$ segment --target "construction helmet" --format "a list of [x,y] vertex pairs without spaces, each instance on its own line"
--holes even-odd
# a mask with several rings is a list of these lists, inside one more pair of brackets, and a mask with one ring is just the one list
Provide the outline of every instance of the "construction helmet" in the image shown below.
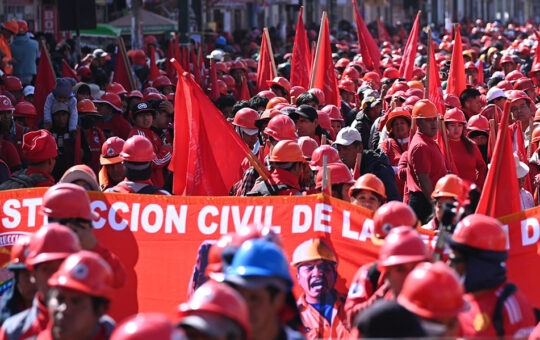
[[411,312],[421,317],[429,319],[450,318],[456,317],[465,307],[465,303],[463,298],[464,290],[456,273],[452,269],[442,262],[434,263],[422,263],[417,265],[407,276],[405,280],[401,291],[397,298],[398,303],[403,306]]
[[115,93],[111,92],[105,92],[99,99],[95,99],[93,103],[103,103],[107,104],[113,108],[115,110],[119,112],[122,112],[121,105],[121,100],[119,96]]
[[49,278],[48,283],[50,287],[55,287],[66,288],[74,290],[98,297],[103,297],[110,300],[113,296],[114,289],[113,286],[113,272],[110,266],[101,256],[94,252],[82,250],[67,257],[57,271]]
[[76,234],[67,227],[56,223],[50,223],[43,226],[35,233],[31,235],[28,250],[28,254],[26,258],[26,265],[29,269],[33,269],[35,265],[46,262],[65,259],[70,255],[81,250],[81,246]]
[[424,86],[421,81],[416,80],[412,80],[407,83],[410,88],[415,88],[420,90],[425,91]]
[[489,104],[482,109],[479,114],[487,118],[488,120],[488,125],[490,119],[493,119],[498,122],[501,118],[503,113],[499,106],[495,104]]
[[22,101],[17,104],[16,103],[15,109],[13,115],[15,117],[34,117],[38,114],[35,107],[32,103],[24,101]]
[[1,95],[0,96],[0,111],[13,111],[14,109],[14,108],[10,100],[7,96]]
[[354,94],[356,91],[354,82],[347,77],[346,78],[342,78],[342,80],[340,80],[338,87],[340,89]]
[[289,94],[290,90],[291,90],[291,86],[288,80],[283,77],[275,77],[273,80],[269,81],[267,81],[267,85],[270,87],[274,86],[274,85],[278,86],[282,88]]
[[461,103],[458,97],[454,95],[450,94],[444,94],[444,98],[445,106],[455,108],[461,108]]
[[417,96],[411,96],[407,98],[403,104],[403,106],[410,106],[412,108],[416,102],[420,100],[421,98]]
[[321,111],[327,113],[329,116],[331,120],[335,120],[339,121],[344,122],[344,120],[342,114],[340,110],[337,106],[329,104],[324,107],[323,107]]
[[21,235],[17,239],[13,245],[11,249],[10,256],[10,261],[8,265],[7,264],[7,269],[12,270],[26,269],[26,258],[28,254],[28,249],[30,241],[30,237]]
[[325,106],[326,104],[325,96],[324,92],[320,89],[316,88],[311,88],[308,92],[316,96],[319,102],[320,107],[321,106]]
[[424,118],[437,118],[439,115],[436,107],[432,102],[427,99],[422,99],[415,103],[415,104],[413,108],[412,116],[415,118],[419,119]]
[[399,77],[399,70],[398,70],[394,67],[388,67],[390,68],[386,68],[383,73],[383,78],[394,79],[400,78]]
[[329,145],[321,145],[313,151],[310,163],[310,167],[314,167],[318,168],[323,166],[323,156],[327,155],[327,163],[329,164],[337,162],[340,162],[340,158],[339,153],[335,148]]
[[292,140],[282,140],[277,143],[274,147],[270,155],[269,162],[299,162],[306,163],[301,150],[297,142]]
[[270,119],[270,120],[267,126],[264,130],[264,133],[278,141],[285,140],[296,140],[298,137],[296,133],[296,127],[293,120],[289,117],[285,115],[280,114]]
[[500,222],[496,219],[485,215],[477,214],[469,215],[459,222],[453,234],[450,243],[452,247],[465,247],[501,252],[506,251],[507,247],[507,236]]
[[244,332],[244,340],[250,339],[251,327],[249,310],[243,297],[231,287],[224,283],[217,282],[213,280],[208,280],[195,291],[187,302],[180,305],[179,308],[180,317],[183,318],[194,315],[208,314],[213,315],[231,320],[240,326]]
[[217,62],[216,64],[215,62],[216,71],[220,71],[226,74],[230,72],[229,71],[226,64],[222,62]]
[[[330,173],[331,183],[333,184],[346,183],[351,184],[355,183],[355,182],[348,167],[344,163],[340,162],[334,162],[336,163],[331,163],[327,166]],[[318,170],[316,177],[316,188],[318,189],[322,187],[323,177],[324,172],[322,166]]]
[[317,149],[318,145],[316,141],[312,138],[307,136],[303,136],[298,139],[298,143],[302,151],[302,153],[307,160],[310,160],[315,149]]
[[353,82],[358,80],[360,78],[360,74],[356,68],[351,66],[349,67],[347,67],[343,72],[342,77],[345,78],[345,77],[353,81]]
[[[276,94],[274,92],[267,90],[262,90],[264,91],[260,91],[257,95],[259,97],[264,97],[270,100],[276,97]],[[268,110],[268,107],[267,108]]]
[[496,87],[504,91],[505,92],[511,90],[513,90],[513,87],[511,83],[507,80],[503,80],[503,81],[498,82]]
[[535,87],[534,84],[531,79],[524,77],[519,79],[518,80],[514,85],[514,89],[517,90],[526,91]]
[[83,99],[77,103],[77,111],[80,113],[93,113],[97,114],[98,113],[97,109],[92,101],[88,99]]
[[116,94],[120,96],[120,95],[124,95],[128,93],[124,87],[123,86],[123,85],[117,82],[114,82],[107,86],[106,91],[107,92],[111,92]]
[[266,109],[271,109],[275,107],[276,105],[280,103],[289,104],[287,100],[285,98],[281,97],[274,97],[270,99],[266,106]]
[[232,76],[228,75],[223,75],[221,79],[222,80],[225,82],[228,88],[233,89],[236,87],[236,82],[234,78]]
[[332,131],[331,120],[328,113],[321,111],[317,111],[317,117],[319,126],[323,129],[328,131]]
[[4,79],[5,88],[6,90],[11,92],[14,91],[19,91],[23,89],[22,83],[20,79],[18,77],[12,76],[6,76]]
[[122,160],[120,154],[122,151],[125,141],[119,137],[114,136],[107,139],[103,144],[101,149],[100,162],[101,165],[106,165],[120,163]]
[[470,131],[481,131],[487,133],[489,133],[489,122],[487,118],[483,115],[482,114],[472,115],[467,123],[467,129]]
[[157,313],[140,313],[127,318],[121,323],[117,325],[111,335],[110,340],[146,340],[150,339],[161,340],[180,340],[184,339],[181,331],[175,327],[169,319],[165,315]]
[[304,87],[300,86],[293,86],[290,91],[290,96],[293,97],[298,98],[298,96],[306,92],[306,90]]
[[344,68],[348,66],[350,62],[350,60],[346,58],[341,58],[336,62],[335,67],[336,68]]
[[532,135],[532,142],[536,142],[540,141],[540,126],[536,126],[533,130]]
[[409,124],[410,126],[411,121],[411,117],[410,113],[400,108],[394,110],[388,114],[388,118],[385,125],[387,130],[390,132],[392,131],[392,125],[396,118],[402,118],[406,120]]
[[15,20],[8,20],[2,24],[2,28],[3,28],[9,31],[14,34],[17,34],[19,29],[19,25],[17,21]]
[[363,175],[357,179],[355,183],[349,190],[349,194],[352,198],[360,190],[367,190],[372,192],[380,196],[386,200],[387,198],[384,184],[377,176],[370,173]]
[[121,156],[124,161],[135,162],[149,162],[153,161],[156,157],[152,143],[145,137],[141,135],[136,135],[129,138],[124,144],[122,149]]
[[235,125],[243,128],[256,130],[258,129],[255,124],[255,121],[259,119],[259,115],[258,112],[250,108],[244,108],[237,111],[234,118],[233,125]]
[[371,81],[376,83],[380,85],[381,81],[379,73],[375,72],[368,72],[364,75],[363,80],[366,81]]
[[228,89],[227,84],[223,81],[219,79],[217,81],[217,89],[219,93],[223,95],[227,95],[228,93]]
[[390,230],[384,241],[379,253],[379,259],[378,264],[382,267],[388,267],[403,264],[430,260],[430,254],[429,250],[420,236],[413,228],[406,226],[400,226]]
[[535,63],[532,67],[530,73],[529,71],[529,76],[532,77],[533,77],[536,72],[540,72],[540,63]]
[[418,220],[416,214],[409,205],[399,201],[390,201],[379,207],[375,212],[373,216],[373,236],[380,240],[384,239],[393,228],[400,226],[406,226],[414,228],[418,225]]
[[436,199],[443,197],[449,197],[459,201],[463,198],[464,192],[464,188],[463,181],[457,176],[453,174],[448,174],[438,180],[432,193],[432,198]]
[[305,241],[296,247],[294,251],[292,260],[291,265],[299,267],[298,266],[306,262],[317,260],[322,260],[329,261],[337,265],[337,259],[334,253],[330,247],[322,240],[317,238],[318,239],[310,239]]
[[473,63],[475,62],[470,61],[466,63],[465,64],[465,70],[467,70],[472,69],[477,70],[477,68],[475,64]]
[[531,99],[524,91],[516,90],[507,91],[508,99],[511,103],[514,103],[522,99],[526,101],[530,104],[532,104],[532,100]]
[[170,86],[174,86],[168,77],[164,75],[160,76],[159,76],[153,80],[152,85],[154,87],[158,89],[162,88],[160,87]]
[[74,183],[77,181],[81,180],[87,183],[89,187],[85,187],[86,190],[96,191],[100,191],[98,180],[93,170],[88,165],[84,164],[79,164],[71,167],[64,173],[62,177],[59,181],[59,183]]
[[518,80],[519,79],[524,77],[524,76],[519,70],[515,70],[513,71],[512,71],[506,75],[505,80],[512,83],[513,82]]
[[227,270],[225,274],[225,281],[233,283],[240,286],[249,286],[250,276],[253,280],[255,277],[260,278],[261,283],[265,282],[269,285],[273,285],[283,291],[289,291],[293,285],[293,281],[290,274],[287,260],[282,250],[274,243],[259,239],[251,239],[242,244],[235,254],[231,265]]
[[143,94],[140,91],[136,90],[132,90],[134,91],[130,91],[126,96],[126,98],[137,98],[141,99],[143,98]]
[[43,202],[40,211],[41,214],[49,217],[61,219],[68,218],[78,218],[90,221],[98,218],[100,216],[91,210],[90,205],[90,199],[85,189],[78,185],[70,183],[58,183],[47,190],[43,197]]
[[452,122],[466,124],[467,122],[464,113],[458,108],[452,108],[454,109],[447,110],[445,114],[444,115],[444,119],[445,123],[449,123]]

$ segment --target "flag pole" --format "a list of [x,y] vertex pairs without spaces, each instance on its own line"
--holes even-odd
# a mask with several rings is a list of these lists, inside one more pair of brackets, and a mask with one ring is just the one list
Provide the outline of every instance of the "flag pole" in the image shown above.
[[432,31],[430,26],[428,29],[428,56],[426,72],[427,76],[426,77],[426,84],[425,89],[426,87],[425,95],[425,99],[429,99],[430,79],[430,71],[432,66],[431,63],[432,40]]
[[266,44],[268,48],[268,50],[270,57],[273,71],[275,76],[277,76],[277,70],[274,57],[274,54],[271,42],[269,35],[268,29],[265,27],[263,30],[263,35],[266,40]]
[[137,89],[133,76],[132,72],[131,63],[127,55],[125,44],[122,37],[118,37],[117,39],[118,43],[119,51],[124,62],[124,63],[128,77],[129,82],[132,89],[133,90]]
[[315,72],[317,69],[320,57],[319,55],[320,51],[321,42],[326,20],[327,20],[327,15],[325,11],[324,11],[322,15],[320,29],[316,47],[315,55],[313,63],[311,78],[310,84],[310,88],[314,88],[315,78]]

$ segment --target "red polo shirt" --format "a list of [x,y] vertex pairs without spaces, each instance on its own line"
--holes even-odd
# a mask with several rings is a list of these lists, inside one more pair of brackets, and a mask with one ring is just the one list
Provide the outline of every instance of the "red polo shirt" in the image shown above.
[[447,171],[443,155],[434,139],[425,135],[418,131],[414,136],[410,144],[408,151],[407,183],[407,187],[410,192],[417,192],[422,191],[420,187],[417,174],[428,174],[434,187],[438,180],[447,174]]

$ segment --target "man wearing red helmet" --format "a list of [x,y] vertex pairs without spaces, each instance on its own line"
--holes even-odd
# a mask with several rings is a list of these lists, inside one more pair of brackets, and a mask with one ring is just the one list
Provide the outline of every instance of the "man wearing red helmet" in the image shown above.
[[72,254],[81,250],[81,246],[77,237],[69,228],[56,223],[43,225],[36,233],[31,236],[25,263],[30,271],[31,281],[36,284],[37,290],[32,307],[9,318],[5,321],[0,330],[0,338],[9,340],[26,339],[37,334],[46,328],[50,318],[46,304],[46,300],[49,295],[50,287],[48,281],[51,276],[57,271],[65,258]]
[[103,131],[95,125],[102,120],[102,115],[100,115],[92,101],[88,99],[83,99],[77,103],[77,108],[81,123],[81,127],[85,137],[91,155],[91,159],[89,163],[87,163],[95,173],[98,173],[100,168],[99,160],[101,151],[101,147],[106,140]]
[[115,328],[111,336],[110,340],[146,340],[150,339],[179,340],[187,340],[184,333],[180,329],[176,328],[166,315],[157,313],[140,313],[127,318]]
[[36,61],[39,57],[39,45],[37,41],[33,39],[27,34],[28,28],[26,21],[23,20],[18,22],[19,24],[19,30],[10,46],[13,58],[17,61],[14,66],[13,75],[19,77],[23,85],[27,85],[31,83],[33,78],[37,73]]
[[100,97],[102,98],[94,100],[94,101],[100,114],[103,115],[103,121],[98,124],[98,127],[102,129],[107,138],[114,136],[117,136],[123,139],[127,139],[132,126],[129,123],[122,115],[122,111],[121,107],[122,103],[120,97],[116,94],[111,92],[107,92]]
[[449,259],[450,266],[454,268],[463,281],[468,309],[459,314],[462,337],[501,337],[524,338],[530,334],[536,324],[533,307],[515,285],[507,281],[505,262],[508,258],[507,245],[507,235],[500,222],[493,218],[484,215],[474,214],[466,217],[458,223],[449,243],[451,249]]
[[102,191],[113,187],[122,181],[125,177],[125,171],[123,161],[120,155],[125,141],[118,137],[111,137],[103,144],[101,150],[100,163],[102,167],[99,173],[99,183]]

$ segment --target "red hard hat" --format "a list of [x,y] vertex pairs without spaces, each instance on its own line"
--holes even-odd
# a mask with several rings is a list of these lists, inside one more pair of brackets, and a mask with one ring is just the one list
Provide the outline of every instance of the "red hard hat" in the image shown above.
[[220,71],[226,74],[229,72],[229,71],[225,63],[221,62],[217,62],[215,65],[216,69],[216,71]]
[[154,87],[158,89],[165,86],[173,86],[173,85],[168,77],[164,75],[160,76],[159,76],[153,80],[152,85]]
[[538,126],[534,128],[532,134],[532,142],[536,142],[540,141],[540,126]]
[[505,92],[513,89],[513,85],[507,80],[503,80],[498,83],[497,83],[496,87],[501,89],[501,90],[505,91]]
[[85,189],[78,185],[70,183],[58,183],[47,190],[43,197],[43,202],[40,210],[40,214],[53,218],[63,219],[68,218],[78,218],[91,221],[99,217],[99,215],[91,210],[89,197]]
[[[258,67],[257,63],[254,59],[248,58],[244,58],[246,59],[243,59],[246,64],[248,68],[255,69],[255,71]],[[255,48],[253,49],[257,49],[258,47],[255,43]]]
[[515,64],[515,62],[512,57],[508,54],[504,54],[504,55],[501,59],[501,65],[505,63],[510,63]]
[[236,84],[235,80],[232,76],[228,75],[223,75],[222,78],[222,80],[226,83],[227,87],[232,89],[235,88]]
[[231,71],[235,69],[240,69],[246,71],[247,71],[247,67],[242,61],[238,60],[237,61],[233,61],[230,67],[230,69]]
[[461,103],[458,97],[454,95],[450,94],[446,94],[445,93],[444,98],[445,105],[454,108],[461,108]]
[[475,62],[470,61],[465,64],[465,70],[473,69],[474,70],[478,70],[475,64],[473,63]]
[[453,234],[451,244],[455,244],[479,249],[493,251],[506,251],[507,237],[501,223],[496,219],[485,215],[477,214],[469,215],[459,222]]
[[80,113],[98,113],[97,109],[92,101],[88,99],[83,99],[77,103],[77,111]]
[[142,101],[146,101],[151,99],[160,100],[167,100],[167,97],[160,93],[152,92],[151,92],[147,94],[142,98]]
[[333,163],[340,162],[340,157],[338,151],[330,145],[322,145],[317,148],[313,151],[310,163],[310,167],[323,167],[323,156],[327,156],[327,163],[329,164]]
[[285,140],[296,140],[298,137],[296,133],[296,127],[293,120],[289,117],[284,115],[279,115],[271,118],[267,126],[263,132],[278,141]]
[[373,236],[379,239],[384,239],[393,228],[400,226],[405,226],[414,228],[418,225],[418,220],[414,211],[405,203],[397,201],[391,201],[384,204],[376,210],[373,216]]
[[149,162],[153,161],[156,157],[152,143],[145,137],[141,135],[136,135],[129,138],[124,144],[122,149],[121,156],[124,161],[135,162]]
[[258,112],[250,108],[243,108],[236,113],[234,118],[233,125],[234,125],[248,129],[258,129],[255,124],[255,121],[259,119],[259,115]]
[[257,73],[255,72],[249,72],[247,76],[248,81],[256,82],[257,80]]
[[350,62],[350,60],[346,58],[341,58],[336,62],[335,67],[338,68],[344,68],[348,66]]
[[356,91],[354,82],[347,77],[348,78],[343,78],[339,83],[338,88],[345,91],[353,93],[357,92]]
[[10,258],[10,262],[7,267],[8,269],[13,270],[22,269],[26,269],[26,259],[28,252],[28,248],[30,241],[30,237],[20,235],[17,239],[13,245],[11,249]]
[[293,86],[290,91],[290,96],[293,97],[298,98],[298,96],[307,91],[306,90],[304,87],[300,86]]
[[160,92],[154,87],[150,86],[145,88],[144,88],[142,92],[143,98],[151,93],[155,93],[160,94]]
[[287,104],[289,104],[287,100],[285,98],[281,97],[275,97],[271,99],[270,99],[266,106],[266,109],[270,109],[274,108],[279,104],[281,103],[289,105]]
[[23,89],[23,87],[21,81],[18,77],[12,76],[6,76],[4,79],[5,89],[8,91],[18,91]]
[[307,91],[315,95],[317,98],[319,102],[319,105],[324,106],[326,105],[325,96],[324,92],[320,89],[316,88],[311,88],[311,89]]
[[476,114],[478,115],[473,115],[469,120],[467,124],[467,129],[470,131],[482,131],[486,133],[489,133],[489,122],[487,118],[483,115],[481,114]]
[[356,191],[363,190],[367,190],[373,192],[378,195],[385,199],[387,198],[385,188],[383,183],[375,174],[367,173],[358,178],[353,186],[349,190],[349,195],[352,197]]
[[121,95],[126,94],[128,93],[125,88],[121,84],[117,82],[113,82],[106,88],[106,92],[111,92],[116,94],[120,96]]
[[416,96],[411,96],[407,98],[403,104],[403,106],[409,106],[413,107],[415,103],[421,99],[420,97]]
[[34,117],[38,114],[35,107],[32,103],[24,101],[21,101],[15,106],[15,110],[13,114],[16,117]]
[[394,67],[388,67],[390,68],[386,68],[383,73],[383,78],[394,79],[400,78],[399,77],[399,71]]
[[514,85],[514,89],[517,90],[526,91],[535,87],[533,81],[530,79],[525,77],[521,77],[523,78],[518,79]]
[[502,116],[502,111],[498,105],[494,104],[489,104],[482,109],[479,114],[487,118],[488,120],[493,119],[497,121],[499,121]]
[[15,109],[12,104],[10,100],[7,96],[3,95],[0,95],[0,111],[12,111]]
[[19,30],[18,31],[19,34],[23,34],[28,32],[28,26],[26,21],[24,20],[19,20],[17,21]]
[[[506,75],[505,80],[511,82],[516,81],[519,79],[524,77],[524,76],[520,71],[516,70],[515,70],[513,71],[512,71]],[[498,88],[498,85],[497,86]]]
[[324,107],[323,107],[321,111],[327,113],[329,116],[331,120],[335,120],[344,122],[344,120],[342,114],[340,110],[337,106],[331,104]]
[[50,287],[55,287],[66,288],[85,293],[92,296],[103,297],[110,300],[113,296],[114,291],[113,284],[113,272],[110,266],[101,256],[94,252],[82,250],[67,257],[57,271],[49,278],[48,283]]
[[186,303],[182,303],[179,307],[180,317],[182,318],[193,315],[208,313],[229,319],[237,323],[244,330],[244,339],[250,339],[251,327],[249,311],[245,301],[235,290],[224,283],[220,283],[212,280],[207,281],[197,289]]
[[360,78],[360,74],[356,68],[351,66],[349,67],[347,67],[343,72],[342,77],[347,77],[352,80],[355,81],[356,81]]
[[115,110],[121,112],[122,112],[121,105],[121,98],[116,94],[112,92],[105,92],[101,97],[100,99],[94,100],[94,103],[105,103],[109,105]]
[[92,76],[92,72],[90,68],[86,66],[82,66],[77,69],[77,75],[82,78],[89,78]]
[[434,263],[422,263],[416,266],[407,276],[403,284],[402,290],[397,298],[398,303],[411,312],[423,318],[429,319],[454,318],[462,311],[465,304],[463,297],[464,293],[463,287],[456,273],[452,269],[442,262]]
[[452,108],[454,109],[447,110],[444,116],[444,121],[447,122],[454,122],[466,124],[467,122],[464,113],[458,108]]
[[270,100],[276,97],[276,94],[274,92],[267,90],[263,90],[265,91],[261,91],[256,95],[260,97],[265,97],[269,100]]
[[149,35],[144,37],[143,41],[145,45],[152,44],[158,43],[157,42],[157,38],[153,35]]
[[272,162],[298,162],[307,163],[298,144],[295,140],[281,140],[275,145],[270,154],[269,161]]
[[134,90],[130,92],[126,95],[126,98],[133,98],[135,97],[141,99],[143,98],[143,94],[139,91],[138,90]]
[[307,136],[303,136],[298,139],[298,143],[302,151],[302,153],[306,159],[311,159],[313,152],[318,148],[318,144],[317,143],[313,138]]
[[291,86],[288,80],[283,77],[276,77],[271,81],[267,81],[267,85],[270,87],[274,85],[276,85],[283,88],[287,93],[287,94],[290,92]]
[[219,93],[223,95],[227,95],[228,93],[228,88],[226,83],[222,80],[218,79],[217,82],[217,89]]
[[157,313],[140,313],[127,318],[115,328],[111,335],[110,340],[146,340],[150,339],[161,340],[183,340],[184,338],[181,331],[173,325],[169,319],[164,315]]
[[81,250],[81,246],[77,235],[67,227],[56,223],[50,223],[41,227],[36,233],[32,234],[28,248],[28,254],[26,260],[26,264],[29,269],[33,269],[35,265],[46,262],[65,259],[70,255]]
[[540,108],[538,108],[535,113],[533,121],[535,122],[539,122],[540,120]]
[[420,236],[413,228],[406,226],[400,226],[390,230],[384,241],[379,253],[379,259],[378,264],[382,267],[386,267],[409,263],[424,261],[428,261],[430,258],[430,254],[429,250]]
[[540,63],[537,63],[533,65],[530,72],[529,71],[529,76],[532,77],[536,72],[540,72]]
[[381,79],[380,80],[380,75],[376,72],[368,72],[364,75],[363,80],[366,81],[372,81],[380,85]]
[[507,92],[508,100],[512,103],[517,102],[517,101],[522,99],[526,100],[529,104],[532,104],[532,102],[530,98],[524,91],[516,90],[512,90]]
[[411,114],[401,108],[397,108],[388,114],[388,118],[385,125],[388,131],[391,132],[392,128],[392,123],[398,118],[402,118],[406,120],[410,125],[411,121]]
[[394,83],[388,91],[386,95],[387,97],[391,96],[395,93],[399,91],[408,91],[410,87],[409,86],[407,83],[399,81],[398,81]]
[[[330,175],[331,183],[333,184],[346,183],[351,184],[355,183],[355,182],[348,167],[344,163],[340,162],[335,162],[327,164],[328,171],[330,171]],[[316,188],[318,189],[322,187],[323,177],[324,172],[322,167],[320,167],[317,173],[316,180]]]
[[331,121],[329,116],[328,113],[321,111],[317,111],[318,113],[318,123],[321,128],[327,130],[327,131],[331,131],[332,130]]
[[120,155],[122,151],[125,141],[119,137],[114,136],[107,139],[105,143],[104,142],[101,149],[100,162],[101,165],[105,165],[114,164],[122,162],[122,159]]

